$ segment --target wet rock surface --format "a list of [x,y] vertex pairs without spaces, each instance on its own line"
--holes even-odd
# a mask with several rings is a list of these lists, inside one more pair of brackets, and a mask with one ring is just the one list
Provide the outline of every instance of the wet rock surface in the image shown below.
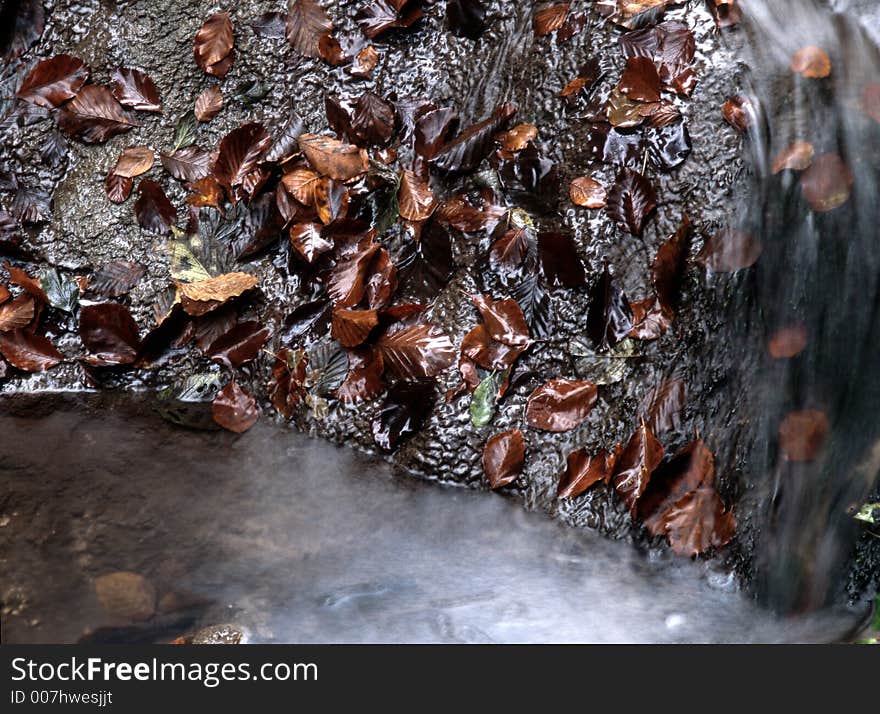
[[[22,185],[37,186],[52,195],[51,219],[30,231],[24,247],[43,263],[82,275],[107,262],[122,260],[144,263],[148,273],[125,298],[143,333],[153,322],[153,305],[170,280],[164,241],[139,229],[130,201],[117,207],[104,194],[104,177],[124,146],[146,144],[161,152],[171,145],[174,123],[215,80],[197,69],[192,58],[192,39],[209,12],[228,9],[236,29],[236,60],[221,86],[228,98],[235,86],[255,79],[265,84],[269,95],[252,105],[231,101],[214,120],[199,127],[198,144],[212,147],[230,130],[247,120],[259,120],[275,132],[295,108],[311,132],[325,130],[324,93],[351,98],[369,89],[397,99],[420,96],[458,107],[463,125],[484,118],[504,99],[518,104],[517,121],[533,122],[539,129],[538,145],[558,166],[558,209],[533,217],[540,230],[570,230],[588,270],[588,285],[598,279],[604,261],[610,262],[632,299],[650,294],[650,265],[656,251],[687,213],[695,226],[691,257],[701,248],[702,237],[725,224],[737,204],[740,139],[722,120],[720,106],[736,86],[738,33],[721,34],[701,1],[668,11],[669,19],[684,18],[696,34],[698,84],[691,100],[677,102],[688,123],[694,151],[681,167],[668,172],[648,161],[648,173],[659,195],[659,209],[640,239],[623,234],[606,215],[574,207],[566,198],[568,182],[587,173],[610,185],[618,168],[595,162],[589,152],[584,106],[566,104],[557,94],[588,58],[598,56],[604,77],[596,91],[601,96],[614,86],[624,63],[617,46],[619,30],[590,14],[586,28],[567,42],[534,36],[532,3],[487,2],[488,31],[477,41],[457,37],[446,28],[442,3],[427,4],[426,17],[414,31],[391,34],[375,43],[381,58],[370,80],[354,79],[346,71],[297,55],[286,41],[258,38],[249,26],[262,12],[283,10],[278,3],[249,3],[226,9],[204,2],[47,2],[46,30],[34,47],[5,68],[0,86],[8,97],[35,59],[68,51],[88,62],[95,80],[104,82],[118,65],[142,68],[160,89],[164,113],[145,117],[138,128],[103,145],[89,146],[71,140],[67,159],[53,168],[40,158],[39,149],[54,130],[52,121],[5,120],[0,137],[5,148],[2,170],[15,173]],[[581,427],[563,435],[525,429],[527,456],[525,473],[509,490],[530,508],[546,511],[573,525],[596,528],[620,538],[635,533],[629,515],[610,489],[596,488],[576,500],[557,501],[556,486],[568,452],[580,447],[597,452],[630,437],[646,394],[670,375],[687,382],[686,413],[677,430],[663,437],[670,454],[700,431],[716,454],[722,497],[730,503],[746,488],[737,473],[746,439],[736,389],[737,369],[725,341],[724,309],[744,287],[744,276],[708,278],[693,265],[688,270],[676,326],[658,342],[641,344],[637,357],[627,360],[620,381],[602,388],[599,403]],[[424,428],[391,457],[396,464],[432,479],[480,487],[485,483],[480,461],[483,444],[490,435],[522,424],[525,399],[541,380],[525,380],[509,393],[491,425],[478,430],[469,425],[468,398],[436,405]],[[5,394],[61,389],[109,388],[159,390],[185,375],[217,369],[193,353],[149,370],[86,372],[74,358],[41,375],[10,375],[0,386]],[[477,320],[476,311],[461,293],[505,293],[501,285],[483,279],[481,259],[489,245],[460,235],[454,237],[455,274],[428,314],[457,344]],[[265,298],[256,309],[263,321],[279,330],[282,319],[306,299],[296,277],[284,270],[286,241],[244,266],[258,276]],[[332,402],[321,420],[306,412],[297,416],[297,426],[310,433],[373,451],[369,425],[380,400],[351,408]],[[522,370],[546,377],[595,378],[600,368],[570,355],[566,344],[549,343],[535,346],[522,360]],[[557,335],[584,336],[589,290],[552,290]],[[358,2],[338,2],[329,11],[341,34],[359,32],[353,20]],[[246,369],[254,392],[264,396],[270,359],[261,359]],[[161,179],[171,200],[181,209],[185,195],[175,182]],[[75,357],[81,349],[76,338],[66,334],[58,343],[65,355]],[[440,377],[441,392],[458,382],[452,369]],[[638,150],[626,162],[640,170],[644,157]],[[13,118],[22,106],[4,103],[4,115]],[[741,542],[748,544],[749,522],[745,516]],[[147,177],[162,176],[158,162]]]

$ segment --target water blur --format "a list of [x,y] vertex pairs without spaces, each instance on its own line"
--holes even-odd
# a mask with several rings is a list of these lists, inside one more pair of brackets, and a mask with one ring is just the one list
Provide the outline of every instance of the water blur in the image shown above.
[[[498,495],[437,486],[394,476],[387,465],[264,422],[231,443],[228,434],[182,430],[131,404],[102,398],[86,410],[77,402],[44,399],[0,414],[4,454],[0,471],[5,486],[0,508],[0,580],[4,642],[162,642],[218,623],[231,623],[253,642],[644,642],[828,641],[845,637],[858,618],[851,611],[780,619],[756,606],[717,565],[665,557],[650,561],[627,544],[567,528]],[[146,578],[156,591],[155,615],[134,623],[103,609],[95,591],[95,578],[116,571],[132,571]]]
[[[749,379],[749,397],[759,417],[749,463],[758,494],[760,532],[756,567],[758,592],[763,601],[782,611],[818,608],[838,598],[855,537],[851,510],[866,497],[880,470],[880,430],[875,409],[880,400],[880,311],[880,243],[878,234],[880,171],[880,124],[863,110],[864,91],[880,77],[880,7],[872,0],[746,0],[748,38],[746,92],[761,104],[760,119],[745,141],[750,151],[752,175],[744,226],[760,239],[764,249],[754,274],[740,288],[750,303],[730,316],[740,329],[738,343],[744,352],[765,352],[768,338],[782,326],[799,325],[807,329],[808,343],[804,352],[791,360],[766,360]],[[799,171],[772,172],[772,158],[794,141],[810,141],[817,155],[837,154],[854,176],[848,201],[828,212],[813,211],[801,192]],[[831,431],[821,455],[810,463],[790,463],[779,448],[778,428],[788,412],[817,409],[827,416]],[[808,45],[827,50],[833,67],[828,79],[804,79],[790,69],[791,56]]]

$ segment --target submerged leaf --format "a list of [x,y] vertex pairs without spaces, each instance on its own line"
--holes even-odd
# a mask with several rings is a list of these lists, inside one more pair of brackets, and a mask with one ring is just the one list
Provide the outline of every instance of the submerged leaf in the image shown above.
[[615,347],[630,331],[633,325],[633,316],[629,302],[620,285],[606,265],[601,276],[591,290],[591,298],[587,316],[587,334],[598,351],[606,351]]
[[814,409],[791,412],[787,415],[779,427],[780,446],[787,460],[793,462],[810,462],[816,458],[824,445],[830,429],[830,425],[827,417],[824,412]]
[[697,257],[697,262],[713,272],[731,272],[750,267],[756,263],[762,252],[762,246],[755,237],[750,234],[731,228],[725,228],[708,238]]
[[435,157],[431,159],[432,163],[442,170],[450,172],[464,172],[474,170],[491,151],[494,141],[494,137],[517,111],[515,105],[506,103],[498,107],[491,117],[477,124],[470,126],[441,148]]
[[799,74],[806,78],[827,78],[831,73],[832,67],[830,57],[826,51],[816,46],[807,46],[797,51],[792,57],[790,64],[791,71]]
[[725,512],[721,501],[716,491],[712,488],[701,488],[687,494],[664,514],[662,525],[672,549],[678,555],[690,557],[703,553],[711,547],[721,547],[729,542],[735,534],[736,520],[731,512]]
[[84,345],[91,354],[88,359],[91,363],[99,366],[132,364],[137,358],[141,344],[137,325],[126,307],[115,302],[84,306],[80,312],[79,323],[79,333]]
[[614,487],[631,512],[635,514],[638,501],[646,489],[651,476],[662,460],[664,449],[643,420],[622,452],[615,466],[613,478]]
[[816,212],[828,212],[840,207],[849,200],[854,180],[853,173],[839,155],[832,153],[827,153],[816,157],[812,164],[801,176],[800,183],[803,196]]
[[575,205],[592,209],[598,209],[604,207],[607,202],[607,193],[605,188],[601,184],[590,177],[585,176],[574,179],[569,186],[569,194],[572,201]]

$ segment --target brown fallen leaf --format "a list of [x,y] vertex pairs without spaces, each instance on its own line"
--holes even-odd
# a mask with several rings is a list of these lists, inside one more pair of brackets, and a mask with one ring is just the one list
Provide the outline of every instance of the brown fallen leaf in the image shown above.
[[121,571],[103,575],[95,578],[94,585],[97,597],[103,608],[111,615],[133,621],[144,621],[149,619],[154,615],[157,595],[155,587],[141,575],[133,572]]
[[607,191],[599,182],[590,177],[585,176],[574,179],[569,186],[569,194],[572,201],[575,205],[592,209],[599,209],[605,207],[607,200]]
[[224,101],[222,93],[218,85],[212,85],[201,92],[197,98],[194,107],[194,113],[197,119],[202,122],[209,121],[220,112],[223,107]]
[[616,463],[612,479],[614,487],[633,515],[635,515],[638,502],[647,487],[653,473],[662,460],[664,449],[648,427],[646,422],[643,420],[622,452]]
[[613,472],[615,462],[619,452],[619,446],[610,453],[602,451],[594,455],[589,454],[585,449],[579,449],[570,453],[567,459],[567,468],[560,478],[557,490],[557,498],[573,498],[585,492],[592,486],[601,481],[609,481]]
[[698,255],[696,261],[713,272],[732,272],[750,267],[756,263],[762,252],[762,247],[758,240],[752,235],[732,228],[725,228],[710,236],[706,241],[703,248]]
[[376,398],[384,391],[385,387],[382,377],[384,370],[384,363],[379,351],[369,346],[365,346],[348,351],[349,363],[349,372],[342,384],[336,389],[336,397],[343,403],[349,405]]
[[221,12],[209,16],[204,22],[194,39],[194,57],[197,64],[206,73],[222,78],[228,71],[231,65],[234,42],[234,30],[229,13]]
[[299,137],[299,145],[311,165],[319,174],[341,181],[347,181],[365,173],[369,166],[369,160],[366,152],[356,146],[344,143],[330,137],[311,134],[304,134]]
[[289,233],[292,245],[307,262],[311,264],[321,255],[333,249],[333,244],[323,237],[321,226],[316,223],[298,223],[291,226]]
[[538,132],[537,127],[529,123],[522,123],[505,132],[500,133],[496,138],[501,145],[502,149],[508,152],[515,153],[524,150],[537,136]]
[[491,490],[498,489],[513,483],[522,472],[525,458],[525,443],[523,433],[515,428],[490,437],[484,447],[482,457],[483,470],[489,482]]
[[3,265],[9,275],[9,282],[19,286],[39,303],[50,304],[50,300],[44,291],[39,281],[31,277],[23,270],[7,262]]
[[722,113],[726,121],[740,133],[745,133],[757,125],[758,110],[754,102],[749,98],[741,95],[737,95],[726,100],[722,108]]
[[25,78],[16,95],[17,98],[51,109],[59,106],[69,99],[73,98],[84,84],[89,74],[89,69],[82,60],[70,55],[61,54],[40,61]]
[[511,298],[496,301],[487,295],[474,295],[472,299],[483,319],[483,323],[489,336],[494,340],[514,348],[524,348],[531,344],[530,333],[523,311],[517,301]]
[[528,425],[534,428],[557,433],[569,431],[583,423],[598,400],[598,391],[596,385],[589,381],[558,378],[549,381],[534,391],[528,399],[525,412],[525,419]]
[[378,324],[378,312],[374,310],[359,310],[342,308],[334,310],[332,314],[331,337],[344,346],[350,348],[359,346],[366,340],[370,333]]
[[159,234],[168,233],[176,219],[176,209],[167,197],[160,185],[153,180],[144,178],[139,185],[139,195],[134,207],[137,220],[140,226],[148,231]]
[[181,299],[184,311],[195,316],[203,314],[198,303],[205,303],[214,304],[212,309],[253,288],[258,284],[257,278],[251,274],[239,272],[232,272],[223,274],[209,279],[190,283],[176,283]]
[[270,328],[255,320],[238,323],[227,332],[213,341],[204,354],[216,362],[230,368],[238,367],[256,359],[271,334]]
[[259,420],[259,410],[254,396],[232,381],[218,391],[212,402],[211,409],[213,421],[224,429],[240,434],[250,429]]
[[641,404],[640,412],[647,422],[648,428],[656,435],[678,428],[685,402],[686,390],[685,383],[679,378],[669,378],[648,392]]
[[415,222],[420,222],[428,219],[434,211],[438,204],[427,178],[423,178],[412,171],[404,169],[401,175],[398,203],[399,203],[399,213],[404,219]]
[[7,332],[17,329],[26,327],[31,321],[35,315],[34,304],[34,299],[30,296],[24,293],[11,300],[5,301],[0,304],[0,332]]
[[779,428],[780,446],[787,460],[793,462],[809,462],[814,460],[824,445],[830,428],[828,419],[824,412],[812,409],[792,412],[785,417]]
[[379,56],[373,45],[367,45],[358,52],[349,70],[352,75],[358,77],[365,78],[369,76],[378,63]]
[[123,106],[140,111],[161,113],[162,109],[159,94],[155,84],[151,78],[140,70],[120,67],[111,74],[112,93]]
[[332,32],[333,25],[327,13],[316,0],[289,0],[286,30],[286,36],[291,45],[299,52],[308,57],[316,58],[320,57],[319,44],[322,37]]
[[120,155],[113,170],[116,175],[129,178],[133,178],[147,172],[152,168],[154,161],[154,154],[152,149],[146,146],[132,146],[123,150]]
[[777,154],[773,160],[772,165],[772,172],[774,175],[786,170],[791,170],[802,171],[808,168],[812,164],[814,156],[814,148],[811,143],[799,140],[794,142]]
[[376,343],[385,363],[400,379],[414,381],[435,377],[453,364],[455,359],[455,350],[447,335],[437,327],[429,323],[419,323],[412,325],[394,325]]
[[315,202],[315,190],[322,177],[317,173],[308,169],[295,169],[282,177],[282,183],[286,191],[297,201],[305,206],[314,206]]
[[82,87],[75,97],[60,108],[57,117],[59,127],[70,136],[76,137],[87,143],[103,143],[113,136],[130,130],[138,126],[130,114],[119,103],[110,90],[103,86],[90,84]]
[[827,153],[816,157],[812,164],[801,176],[800,183],[802,194],[815,212],[828,212],[840,207],[849,200],[854,182],[854,176],[849,168],[840,156],[834,153]]
[[198,207],[206,206],[219,207],[223,199],[223,189],[213,176],[208,176],[195,180],[190,186],[191,193],[187,196],[186,201],[188,205]]
[[781,328],[772,334],[768,343],[768,351],[774,359],[786,359],[795,357],[804,350],[808,342],[808,333],[806,327],[800,324],[795,324]]
[[790,63],[790,69],[806,78],[813,78],[818,79],[827,77],[831,74],[832,66],[831,60],[827,52],[821,48],[816,46],[807,46],[797,51],[793,56]]
[[39,372],[44,371],[60,363],[64,357],[57,349],[48,338],[22,329],[18,329],[7,332],[0,332],[0,353],[6,360],[10,364],[18,369],[29,372]]
[[228,189],[242,184],[272,143],[271,138],[261,123],[257,122],[249,122],[229,132],[220,142],[218,156],[213,170],[214,176],[220,185]]
[[661,82],[657,68],[653,60],[648,57],[632,57],[627,60],[626,68],[618,86],[620,92],[636,102],[660,102],[660,92]]
[[714,488],[700,488],[687,494],[664,514],[660,528],[666,535],[671,548],[678,556],[693,557],[705,552],[711,547],[719,548],[727,544],[734,537],[736,529],[736,520],[732,513],[724,510],[723,504]]
[[548,35],[562,27],[566,19],[570,9],[570,2],[563,3],[554,3],[547,5],[536,12],[533,22],[535,36],[540,37]]
[[85,306],[80,310],[79,333],[83,344],[90,353],[86,358],[88,362],[96,366],[124,365],[135,363],[141,347],[138,327],[125,305],[109,302]]

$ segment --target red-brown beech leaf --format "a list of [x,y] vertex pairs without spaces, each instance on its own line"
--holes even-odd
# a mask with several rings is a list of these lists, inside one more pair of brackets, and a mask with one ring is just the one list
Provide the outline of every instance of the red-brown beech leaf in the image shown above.
[[557,232],[543,232],[538,235],[538,257],[541,274],[548,285],[555,287],[577,288],[583,286],[586,281],[586,275],[574,241],[570,234]]
[[629,303],[632,314],[633,325],[628,334],[629,338],[645,341],[657,340],[665,334],[671,325],[673,317],[668,311],[664,310],[655,296],[643,300]]
[[662,460],[664,451],[663,447],[648,427],[643,419],[617,461],[612,479],[614,487],[633,515],[635,514],[638,501],[647,487],[651,476]]
[[322,175],[338,181],[346,181],[366,172],[369,166],[369,160],[365,151],[353,145],[347,144],[330,137],[311,134],[304,134],[299,137],[299,145],[312,167]]
[[234,44],[234,30],[229,14],[225,12],[213,14],[206,19],[194,39],[194,57],[197,64],[206,73],[221,77],[225,76],[231,64],[231,55]]
[[652,275],[655,293],[662,308],[671,315],[675,315],[681,284],[686,266],[686,262],[691,224],[688,217],[684,216],[678,230],[661,245],[653,262]]
[[484,324],[479,324],[466,334],[461,343],[460,351],[463,356],[485,369],[500,371],[510,368],[524,351],[524,347],[512,347],[491,339]]
[[642,174],[626,167],[618,176],[608,195],[608,213],[619,225],[624,230],[635,236],[640,236],[648,217],[656,207],[656,193],[652,185]]
[[808,343],[809,336],[806,327],[800,324],[793,324],[781,328],[774,332],[771,336],[768,342],[768,351],[773,359],[787,359],[795,357],[805,349]]
[[383,145],[389,141],[394,131],[394,108],[389,102],[373,92],[366,92],[360,97],[355,105],[351,126],[354,136],[364,144]]
[[108,88],[98,85],[85,85],[71,101],[62,106],[57,116],[58,123],[61,129],[70,136],[76,137],[87,143],[103,143],[113,136],[128,131],[137,125],[131,116],[118,102]]
[[130,364],[136,361],[141,343],[137,325],[126,307],[117,303],[104,303],[82,307],[80,314],[79,334],[84,345],[91,354],[87,359],[90,363],[100,366]]
[[629,301],[607,265],[605,265],[601,276],[590,291],[590,303],[586,319],[587,334],[598,351],[606,351],[615,347],[630,331],[633,325],[633,316]]
[[436,398],[436,389],[433,381],[424,380],[415,382],[401,381],[391,387],[379,411],[371,422],[371,429],[374,442],[385,452],[393,452],[402,440],[418,431],[433,408]]
[[660,77],[656,66],[653,60],[647,57],[633,57],[628,59],[626,68],[619,85],[619,90],[631,99],[640,102],[658,102],[660,98]]
[[217,338],[204,353],[215,361],[228,367],[237,367],[253,360],[258,356],[263,346],[270,336],[271,330],[256,321],[248,321],[239,323],[226,333]]
[[407,220],[417,222],[427,220],[436,208],[437,202],[428,180],[409,170],[402,171],[398,200],[400,215]]
[[235,433],[243,433],[251,428],[259,418],[259,409],[253,396],[233,381],[229,383],[218,392],[212,402],[211,411],[213,421],[221,427]]
[[804,197],[816,212],[826,212],[836,209],[848,201],[854,180],[854,176],[849,168],[839,155],[832,153],[827,153],[817,157],[812,164],[802,175],[800,181],[801,190]]
[[19,286],[39,303],[48,304],[51,302],[42,287],[39,281],[29,276],[25,271],[6,262],[4,266],[9,274],[9,281],[14,284]]
[[41,372],[53,367],[64,359],[62,355],[47,337],[22,329],[18,329],[7,332],[0,332],[0,353],[8,363],[20,370],[31,372]]
[[118,297],[127,293],[135,286],[146,273],[146,268],[139,263],[123,262],[111,262],[100,267],[89,280],[89,290],[98,294],[110,297]]
[[482,465],[491,489],[498,489],[513,483],[522,472],[525,459],[525,444],[524,437],[520,429],[516,428],[489,437],[484,447],[482,457]]
[[358,11],[356,18],[365,36],[371,40],[392,29],[405,28],[410,27],[424,15],[421,3],[410,0],[373,0]]
[[153,166],[154,160],[154,154],[152,149],[146,146],[132,146],[126,148],[121,152],[113,169],[113,173],[126,177],[133,178],[147,172]]
[[270,401],[277,412],[287,419],[291,418],[296,407],[307,394],[303,386],[306,376],[306,370],[307,362],[302,351],[294,351],[284,348],[277,353],[272,369],[272,376],[268,386],[268,392]]
[[732,272],[750,267],[756,263],[762,252],[762,247],[760,243],[753,235],[731,228],[725,228],[709,237],[697,257],[697,262],[713,272]]
[[319,42],[322,36],[332,32],[333,25],[328,15],[316,0],[289,0],[286,33],[287,39],[294,48],[303,55],[314,58],[319,58]]
[[714,488],[701,488],[687,494],[665,513],[660,526],[667,536],[671,548],[678,556],[692,557],[700,554],[712,547],[723,547],[734,537],[736,529],[736,520],[731,512],[725,512],[721,501]]
[[36,65],[26,77],[16,95],[20,99],[51,109],[59,106],[67,100],[73,98],[84,84],[89,74],[89,68],[81,59],[65,54],[60,54],[51,58],[43,60]]
[[557,433],[569,431],[583,423],[595,405],[598,397],[598,391],[596,385],[589,381],[558,378],[547,382],[535,390],[528,399],[525,412],[525,419],[528,425],[534,428]]
[[131,192],[134,183],[132,178],[118,175],[111,170],[106,176],[105,185],[105,190],[109,200],[114,203],[120,204],[127,200]]
[[531,344],[530,332],[523,312],[516,300],[509,298],[497,301],[486,295],[476,295],[471,298],[481,314],[487,332],[492,339],[511,347],[523,348]]
[[28,295],[23,293],[13,299],[3,302],[0,306],[0,332],[7,332],[26,327],[33,318],[35,313],[34,306],[34,299]]
[[419,323],[411,325],[395,324],[375,343],[382,355],[385,365],[389,368],[401,379],[412,381],[435,377],[455,362],[455,350],[447,335],[437,327],[428,323]]
[[677,378],[669,378],[648,392],[642,402],[641,413],[647,421],[649,429],[655,434],[660,434],[678,428],[685,401],[686,389],[684,382]]
[[136,110],[150,112],[161,113],[162,109],[158,90],[152,79],[146,74],[140,70],[127,68],[118,68],[111,76],[111,85],[113,94],[122,105]]
[[214,175],[217,181],[224,187],[229,188],[240,185],[255,167],[272,142],[271,138],[261,123],[257,122],[247,123],[228,133],[220,142],[218,158],[214,167]]
[[292,245],[307,262],[311,264],[322,254],[332,250],[333,244],[322,236],[321,227],[318,223],[298,223],[291,226],[289,233]]
[[575,205],[592,209],[596,209],[603,208],[607,202],[607,191],[600,183],[590,177],[585,176],[576,178],[570,183],[569,190],[569,194],[572,201]]
[[638,518],[653,536],[662,535],[665,531],[664,519],[669,510],[686,494],[699,488],[713,488],[715,472],[714,456],[702,439],[697,439],[681,449],[668,461],[660,465],[651,477],[650,483],[638,503]]
[[757,125],[758,121],[758,106],[751,98],[740,95],[736,95],[726,100],[722,107],[722,112],[724,119],[740,133],[745,133]]
[[378,312],[374,310],[356,310],[343,308],[334,310],[332,315],[331,336],[344,346],[349,348],[356,347],[364,342],[372,331],[378,324]]
[[601,481],[609,481],[613,472],[615,462],[619,451],[619,447],[609,454],[604,450],[593,456],[583,449],[571,452],[568,457],[566,471],[561,475],[556,493],[559,498],[573,498],[585,492],[592,486]]
[[563,3],[552,3],[545,6],[538,10],[534,15],[533,24],[535,35],[539,37],[548,35],[562,27],[568,15],[571,3],[567,2]]
[[171,176],[180,181],[191,183],[207,177],[212,172],[213,158],[210,152],[193,145],[179,149],[171,154],[162,154],[160,158],[162,165]]
[[510,229],[492,244],[489,255],[491,263],[506,271],[512,271],[518,269],[523,263],[528,253],[530,240],[527,229]]
[[167,197],[159,184],[150,179],[143,179],[139,185],[139,196],[135,203],[135,212],[139,225],[146,230],[160,234],[168,233],[176,218],[176,210]]
[[330,273],[327,282],[327,291],[337,307],[350,307],[359,303],[364,295],[367,272],[379,250],[379,244],[369,243],[346,257],[339,260]]
[[465,172],[474,170],[491,151],[494,144],[494,137],[507,123],[514,115],[517,110],[516,106],[510,103],[504,103],[487,119],[466,129],[440,149],[438,153],[432,160],[433,164],[444,171],[453,172]]
[[433,159],[446,142],[451,132],[458,122],[459,116],[454,107],[444,107],[426,112],[417,119],[414,130],[414,150],[418,155],[427,160]]
[[354,404],[376,398],[384,391],[385,387],[382,376],[384,372],[384,363],[380,352],[372,347],[367,346],[348,351],[349,363],[349,372],[342,384],[336,389],[336,397],[345,404]]
[[201,92],[197,98],[194,107],[194,113],[197,119],[201,122],[208,122],[222,110],[224,102],[223,96],[219,86],[212,85]]
[[804,171],[812,164],[815,154],[814,146],[810,143],[802,140],[796,140],[781,151],[774,157],[771,169],[774,175],[786,170]]
[[798,50],[792,57],[790,64],[790,69],[806,78],[820,79],[828,77],[831,73],[832,65],[831,60],[827,52],[819,47],[810,45]]
[[787,415],[779,427],[780,446],[787,460],[793,462],[809,462],[815,459],[824,445],[830,429],[830,425],[827,417],[824,412],[814,409],[791,412]]

